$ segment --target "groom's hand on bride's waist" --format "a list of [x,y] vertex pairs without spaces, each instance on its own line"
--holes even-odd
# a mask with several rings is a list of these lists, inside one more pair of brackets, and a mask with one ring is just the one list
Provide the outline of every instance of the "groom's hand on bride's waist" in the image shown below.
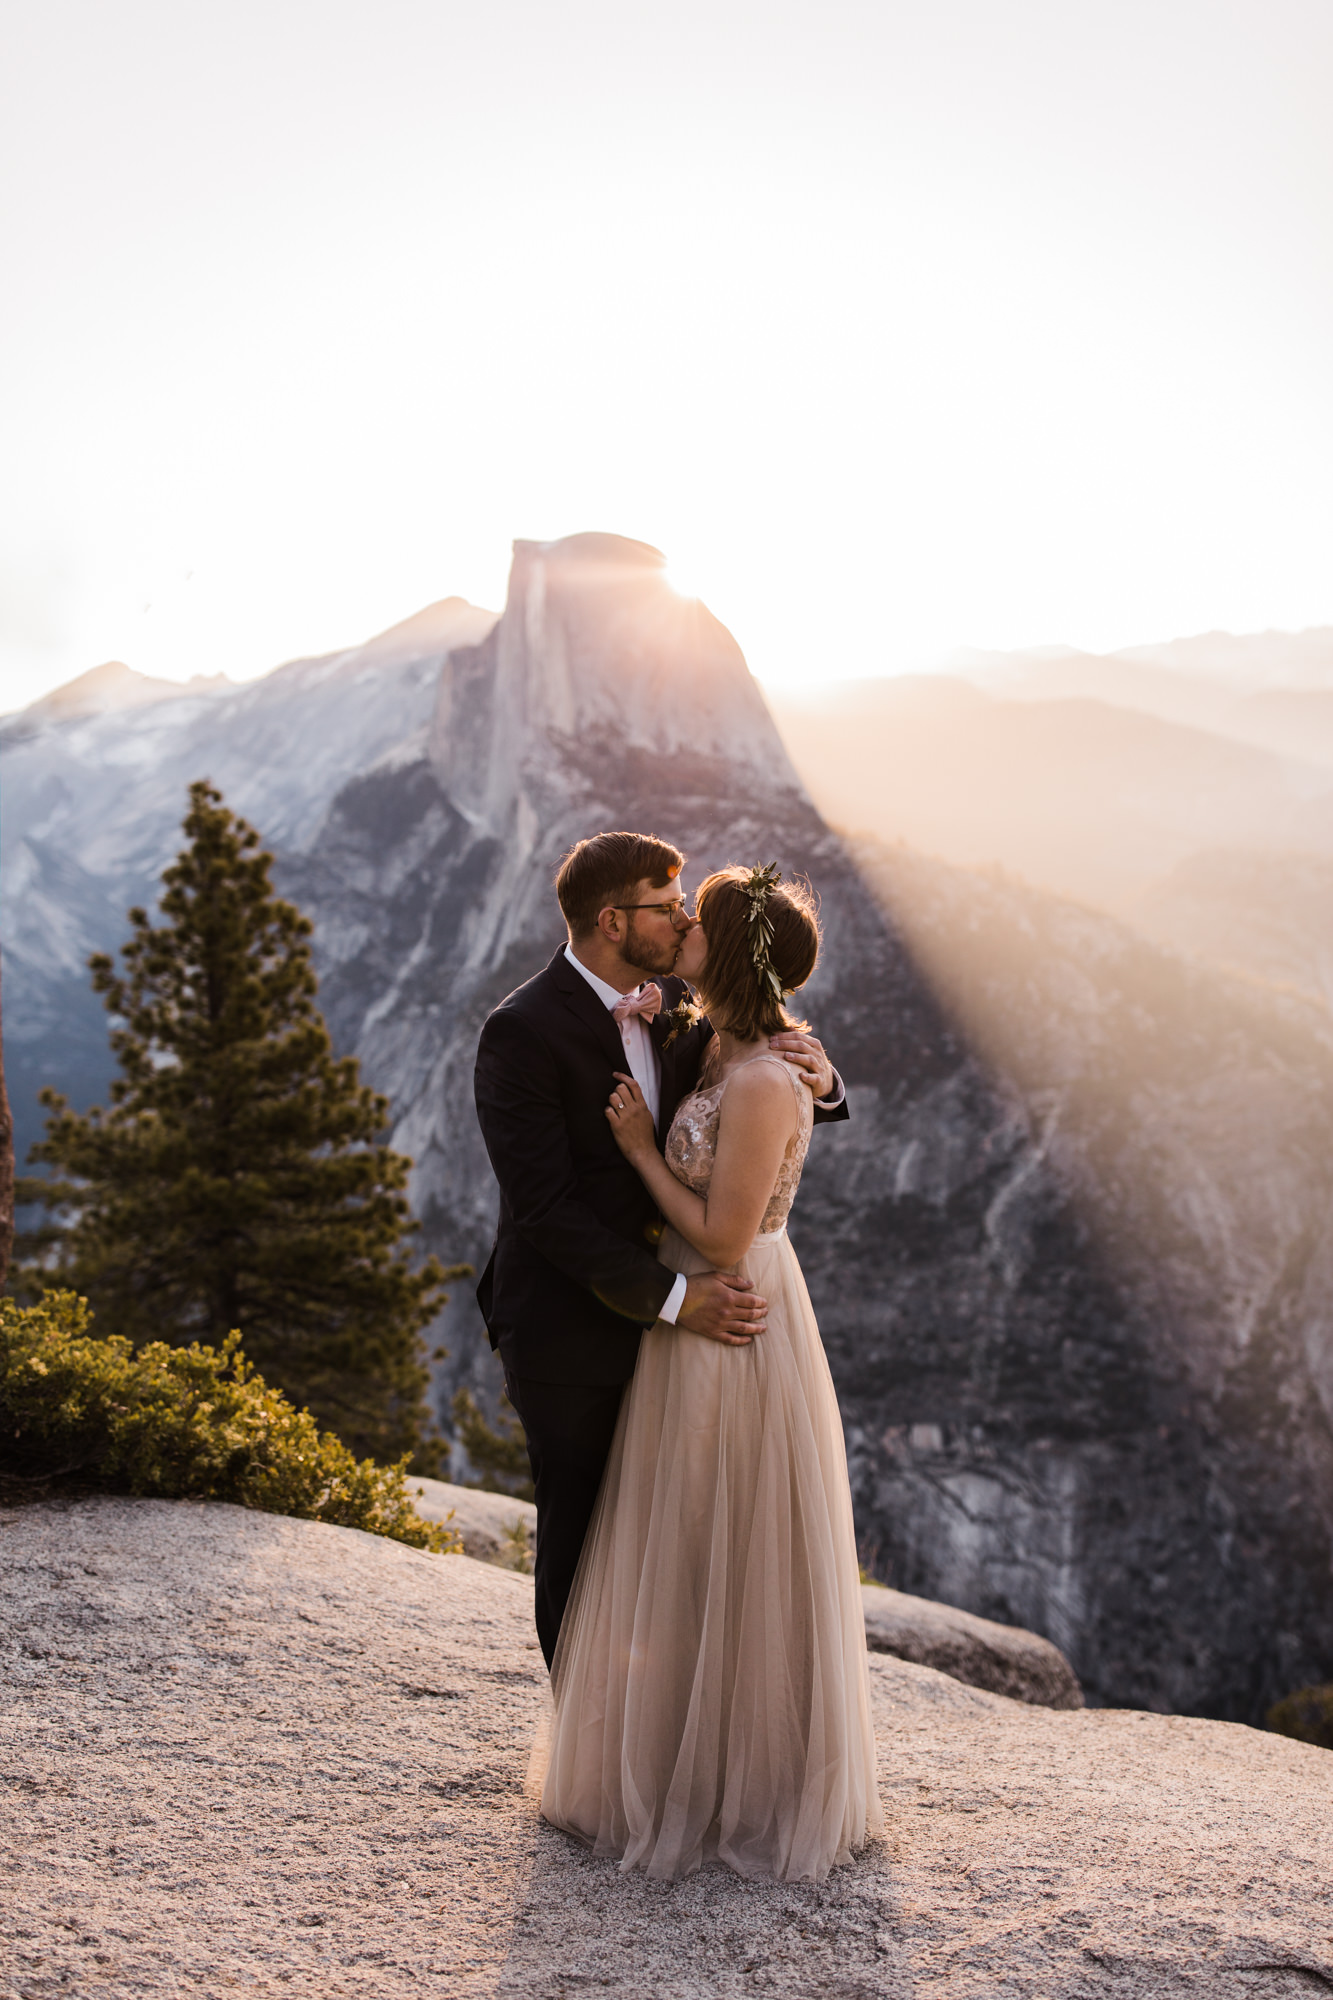
[[748,1280],[726,1272],[708,1272],[688,1278],[685,1296],[676,1318],[676,1326],[726,1344],[749,1344],[752,1337],[766,1330],[767,1301],[756,1293]]

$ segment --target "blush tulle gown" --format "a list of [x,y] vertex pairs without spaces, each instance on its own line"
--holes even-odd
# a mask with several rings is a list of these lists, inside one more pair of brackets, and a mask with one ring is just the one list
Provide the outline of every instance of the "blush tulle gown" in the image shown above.
[[[738,1267],[768,1301],[767,1331],[747,1346],[731,1347],[659,1323],[643,1337],[551,1669],[554,1712],[541,1810],[546,1818],[628,1868],[675,1880],[717,1860],[745,1876],[818,1881],[884,1825],[877,1789],[859,1572],[840,1412],[807,1290],[785,1227],[810,1138],[812,1099],[791,1065],[765,1053],[792,1080],[798,1123],[756,1239]],[[684,1099],[667,1138],[666,1158],[679,1180],[703,1194],[710,1181],[725,1079]],[[671,1268],[691,1274],[711,1266],[669,1228],[658,1253]]]

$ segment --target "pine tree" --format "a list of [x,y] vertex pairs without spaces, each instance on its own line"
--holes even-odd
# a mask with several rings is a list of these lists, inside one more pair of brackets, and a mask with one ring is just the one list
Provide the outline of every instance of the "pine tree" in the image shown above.
[[3,1038],[0,1032],[0,1291],[6,1285],[14,1241],[15,1180],[12,1118],[5,1082],[3,1062]]
[[52,1116],[32,1156],[58,1171],[48,1198],[68,1219],[41,1277],[87,1295],[101,1334],[219,1346],[233,1328],[264,1377],[360,1454],[384,1460],[415,1450],[418,1470],[431,1470],[440,1450],[424,1449],[426,1369],[419,1335],[443,1302],[445,1272],[433,1257],[413,1272],[402,1240],[414,1229],[404,1192],[411,1161],[377,1142],[387,1122],[388,1101],[361,1084],[355,1058],[336,1059],[318,1007],[307,919],[274,893],[258,835],[203,781],[193,784],[184,828],[189,844],[165,872],[160,925],[136,907],[120,975],[106,954],[90,959],[93,983],[115,1020],[110,1039],[121,1073],[112,1084],[109,1107],[78,1114],[53,1090],[41,1094]]

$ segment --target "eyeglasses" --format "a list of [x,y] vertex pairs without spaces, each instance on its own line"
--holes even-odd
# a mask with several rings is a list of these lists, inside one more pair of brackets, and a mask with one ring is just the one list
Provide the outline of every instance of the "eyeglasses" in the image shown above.
[[622,911],[639,910],[648,910],[667,917],[674,924],[678,924],[682,920],[688,925],[694,922],[682,899],[661,903],[643,903],[632,905],[608,906]]

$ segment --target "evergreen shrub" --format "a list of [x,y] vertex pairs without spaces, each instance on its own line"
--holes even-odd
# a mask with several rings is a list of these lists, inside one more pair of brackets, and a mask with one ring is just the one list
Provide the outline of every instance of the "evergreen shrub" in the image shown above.
[[95,1336],[87,1302],[70,1291],[52,1292],[31,1308],[0,1301],[0,1486],[12,1494],[26,1485],[46,1490],[63,1485],[167,1498],[197,1498],[365,1530],[435,1553],[462,1552],[462,1539],[452,1528],[425,1523],[413,1511],[405,1475],[406,1456],[388,1467],[356,1456],[258,1375],[241,1352],[239,1333],[229,1333],[219,1347],[152,1342],[136,1350],[124,1336]]
[[1269,1729],[1301,1741],[1333,1750],[1333,1683],[1324,1685],[1308,1686],[1282,1699],[1269,1710],[1266,1718]]

